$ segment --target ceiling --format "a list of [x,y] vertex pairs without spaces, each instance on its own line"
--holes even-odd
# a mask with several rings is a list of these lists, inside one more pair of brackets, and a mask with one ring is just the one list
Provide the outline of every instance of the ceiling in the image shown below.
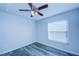
[[[77,8],[79,7],[79,4],[75,3],[48,3],[48,8],[41,10],[41,11],[44,15],[45,16],[41,16],[37,15],[31,18],[31,16],[30,18],[31,12],[22,12],[17,10],[20,9],[30,9],[29,5],[26,3],[0,3],[0,11],[5,11],[9,13],[10,13],[21,16],[27,19],[40,20],[44,18],[48,17],[61,13],[72,9]],[[34,6],[38,7],[46,3],[33,3]]]

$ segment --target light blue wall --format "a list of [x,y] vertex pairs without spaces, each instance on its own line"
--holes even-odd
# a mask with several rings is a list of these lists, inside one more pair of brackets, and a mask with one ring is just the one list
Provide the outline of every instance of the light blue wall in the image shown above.
[[[71,53],[78,54],[79,56],[79,45],[78,47],[79,43],[79,9],[76,9],[63,13],[49,17],[42,20],[40,20],[36,22],[37,30],[37,42],[39,42],[47,45],[50,46],[63,50]],[[64,20],[64,19],[68,19],[69,24],[69,28],[68,37],[69,43],[67,44],[56,42],[48,40],[48,23],[57,21]]]
[[5,3],[0,3],[0,11],[6,11],[6,8],[7,4]]
[[35,42],[35,25],[34,21],[29,19],[25,19],[19,16],[10,14],[9,13],[5,13],[1,11],[0,14],[0,54],[11,51],[12,50],[17,49],[17,48],[25,46],[34,42]]

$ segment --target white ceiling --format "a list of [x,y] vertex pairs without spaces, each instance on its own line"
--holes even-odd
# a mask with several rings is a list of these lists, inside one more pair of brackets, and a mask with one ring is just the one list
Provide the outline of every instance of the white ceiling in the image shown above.
[[[71,4],[65,3],[48,3],[48,8],[44,9],[39,12],[41,12],[45,15],[43,16],[41,16],[37,15],[31,18],[30,15],[32,14],[29,12],[21,12],[17,10],[20,9],[30,9],[30,8],[27,3],[16,3],[18,4],[12,3],[5,3],[7,4],[4,3],[2,4],[0,4],[0,10],[5,11],[9,13],[16,14],[14,15],[19,15],[26,18],[27,19],[40,20],[44,18],[49,17],[53,15],[57,15],[56,14],[64,12],[72,9],[77,8],[79,7],[79,4],[75,3],[76,4],[70,3]],[[46,3],[33,3],[34,6],[38,7]]]

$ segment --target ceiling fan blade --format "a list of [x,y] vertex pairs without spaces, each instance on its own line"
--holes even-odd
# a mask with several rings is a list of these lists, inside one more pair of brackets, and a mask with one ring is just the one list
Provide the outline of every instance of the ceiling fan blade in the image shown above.
[[19,11],[30,11],[32,10],[24,9],[19,9]]
[[32,13],[30,17],[33,17]]
[[43,14],[39,12],[37,13],[41,16],[43,16]]
[[28,4],[32,10],[33,5],[32,7],[32,3],[28,3]]
[[37,10],[40,10],[48,7],[48,4],[46,4],[37,8],[39,9]]

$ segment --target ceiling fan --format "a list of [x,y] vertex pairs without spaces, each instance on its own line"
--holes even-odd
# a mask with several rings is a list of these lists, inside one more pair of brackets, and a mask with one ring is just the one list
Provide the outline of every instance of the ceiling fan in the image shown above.
[[45,4],[39,7],[35,7],[32,3],[28,3],[28,4],[31,9],[30,10],[28,9],[19,9],[19,11],[30,11],[31,13],[31,17],[33,17],[35,15],[45,16],[39,11],[48,7],[48,4]]

